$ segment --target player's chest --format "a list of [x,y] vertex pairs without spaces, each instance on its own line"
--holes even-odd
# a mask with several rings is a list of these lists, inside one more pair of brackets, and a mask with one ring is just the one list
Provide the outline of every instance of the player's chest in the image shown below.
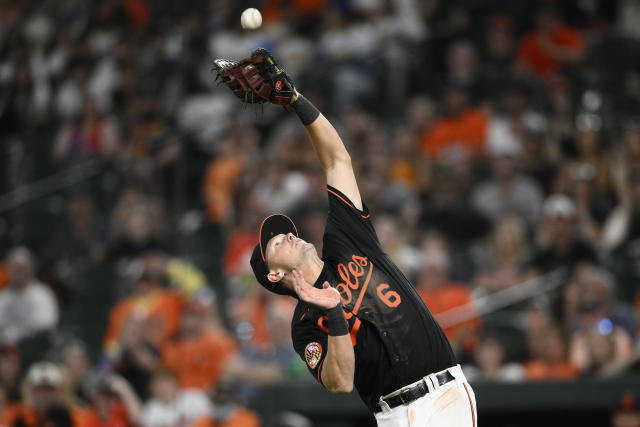
[[355,254],[343,257],[337,262],[332,263],[330,267],[332,279],[331,284],[339,291],[344,309],[352,314],[366,317],[371,312],[383,312],[394,310],[402,304],[402,298],[392,279],[379,268],[366,256]]

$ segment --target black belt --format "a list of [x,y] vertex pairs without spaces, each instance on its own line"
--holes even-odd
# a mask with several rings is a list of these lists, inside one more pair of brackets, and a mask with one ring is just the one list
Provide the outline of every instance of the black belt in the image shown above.
[[[413,385],[404,387],[399,392],[395,392],[381,398],[389,407],[391,409],[401,405],[410,403],[427,394],[429,391],[424,379]],[[435,375],[440,387],[456,378],[447,370]]]

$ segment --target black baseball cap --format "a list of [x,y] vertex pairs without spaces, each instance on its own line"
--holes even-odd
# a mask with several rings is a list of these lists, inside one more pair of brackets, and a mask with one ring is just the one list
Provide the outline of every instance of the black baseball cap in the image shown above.
[[292,233],[299,238],[297,229],[294,223],[288,216],[281,214],[274,214],[264,219],[260,227],[259,234],[259,241],[253,251],[250,262],[252,269],[257,280],[263,287],[272,292],[283,295],[289,295],[297,298],[297,294],[293,291],[278,282],[270,282],[267,277],[270,268],[267,267],[265,258],[267,245],[270,239],[280,234]]

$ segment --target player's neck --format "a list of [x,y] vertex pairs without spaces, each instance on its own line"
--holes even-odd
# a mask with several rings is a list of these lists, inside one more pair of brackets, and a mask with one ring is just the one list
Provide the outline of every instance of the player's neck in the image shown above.
[[324,262],[316,255],[311,256],[305,263],[304,267],[299,269],[304,278],[306,282],[312,285],[316,282],[320,275],[324,266]]

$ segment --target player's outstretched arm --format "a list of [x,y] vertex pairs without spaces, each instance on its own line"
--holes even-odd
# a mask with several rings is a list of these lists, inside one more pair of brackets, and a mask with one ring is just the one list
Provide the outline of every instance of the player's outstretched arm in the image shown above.
[[325,171],[328,184],[336,188],[348,197],[357,209],[362,209],[362,202],[349,155],[339,135],[327,119],[305,98],[297,92],[291,80],[270,53],[264,49],[258,48],[247,58],[239,62],[220,59],[214,60],[214,68],[218,76],[238,98],[247,103],[261,103],[268,102],[280,105],[290,105],[299,117],[309,133],[311,140],[321,164]]
[[317,110],[308,100],[298,93],[291,105],[298,115],[305,126],[317,155],[326,175],[328,185],[335,187],[349,198],[357,209],[362,209],[362,203],[350,156],[343,142],[335,129],[324,115]]
[[297,270],[293,270],[292,274],[294,289],[300,299],[325,310],[329,318],[329,330],[327,354],[321,368],[321,374],[322,384],[330,391],[334,393],[350,393],[353,389],[355,366],[355,356],[348,329],[340,301],[340,293],[325,282],[322,289],[318,289],[307,283]]

